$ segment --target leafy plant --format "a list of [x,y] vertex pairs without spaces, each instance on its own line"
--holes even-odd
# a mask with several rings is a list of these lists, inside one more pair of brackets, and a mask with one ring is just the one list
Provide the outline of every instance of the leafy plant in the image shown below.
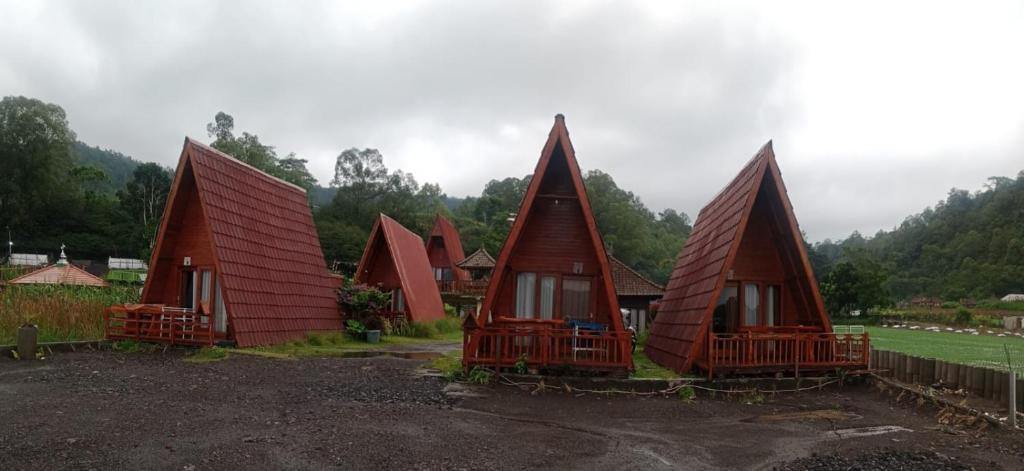
[[965,308],[961,307],[956,312],[954,320],[957,325],[968,325],[973,321],[974,317],[970,311]]
[[683,386],[677,390],[676,394],[682,401],[687,402],[691,402],[695,401],[696,397],[696,393],[694,388],[690,386]]
[[347,319],[359,321],[366,329],[375,330],[382,330],[383,325],[382,321],[383,315],[389,307],[391,302],[391,295],[364,284],[355,284],[351,279],[343,278],[342,285],[338,292],[337,300],[343,312]]
[[457,311],[455,307],[446,303],[444,306],[445,313],[447,317],[457,317],[459,316]]
[[488,384],[492,382],[494,374],[489,370],[476,366],[471,370],[467,376],[467,380],[472,383],[479,384]]
[[360,338],[365,335],[366,329],[365,325],[361,322],[353,319],[346,320],[346,331],[352,336],[356,338]]
[[514,364],[513,368],[516,373],[521,374],[526,374],[528,371],[528,356],[524,353],[519,356]]

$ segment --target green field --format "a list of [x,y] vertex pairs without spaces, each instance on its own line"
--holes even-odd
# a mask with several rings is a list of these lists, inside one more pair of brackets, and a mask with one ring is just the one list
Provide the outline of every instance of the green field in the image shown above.
[[976,335],[899,329],[876,327],[868,327],[871,345],[877,349],[896,351],[918,356],[965,364],[1005,369],[1006,359],[1004,345],[1008,345],[1017,352],[1018,356],[1024,356],[1024,339],[1015,336],[999,337],[984,334]]

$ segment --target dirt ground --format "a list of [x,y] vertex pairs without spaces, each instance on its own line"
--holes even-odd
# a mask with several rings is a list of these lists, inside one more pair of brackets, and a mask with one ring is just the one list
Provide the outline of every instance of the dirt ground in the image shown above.
[[507,386],[455,387],[419,373],[422,361],[396,358],[339,358],[288,360],[240,357],[204,364],[185,363],[179,353],[162,354],[90,352],[61,354],[35,363],[0,360],[0,469],[456,469],[808,469],[1021,469],[1024,465],[1024,440],[1019,433],[999,429],[953,428],[937,424],[935,408],[901,403],[867,386],[738,400],[700,396],[691,404],[676,398],[607,397],[553,392],[538,393]]

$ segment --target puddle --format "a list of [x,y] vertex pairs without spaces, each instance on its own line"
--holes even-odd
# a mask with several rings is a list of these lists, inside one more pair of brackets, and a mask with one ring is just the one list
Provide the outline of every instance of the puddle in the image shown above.
[[758,416],[742,420],[743,422],[752,423],[767,423],[790,422],[808,421],[817,420],[840,421],[860,418],[859,415],[835,409],[825,409],[819,410],[774,414]]
[[892,425],[888,425],[884,426],[879,426],[843,429],[836,430],[832,432],[835,436],[832,438],[841,439],[872,436],[900,432],[912,432],[912,430],[904,427]]
[[336,356],[344,358],[359,358],[382,357],[388,357],[417,360],[431,360],[442,356],[442,352],[428,351],[354,351],[342,352]]

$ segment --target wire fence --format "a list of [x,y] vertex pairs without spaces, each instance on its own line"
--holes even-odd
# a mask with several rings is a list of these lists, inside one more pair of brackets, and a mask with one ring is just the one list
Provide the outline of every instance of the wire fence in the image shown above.
[[1004,349],[1006,356],[1006,363],[1003,367],[1014,374],[1019,378],[1024,372],[1024,348],[1012,347],[1008,344],[1004,344]]

